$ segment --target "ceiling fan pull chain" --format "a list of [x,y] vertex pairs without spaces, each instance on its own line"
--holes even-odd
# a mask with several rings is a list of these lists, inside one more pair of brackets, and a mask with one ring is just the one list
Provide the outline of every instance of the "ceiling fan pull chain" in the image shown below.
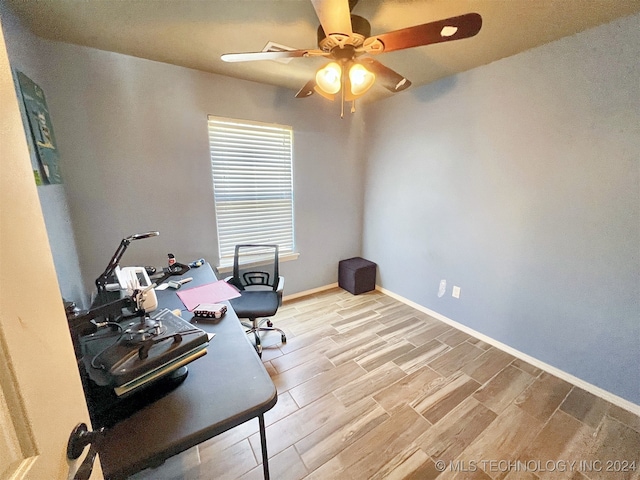
[[344,72],[344,67],[345,66],[341,65],[342,72],[341,79],[341,118],[344,118],[344,110],[345,92],[345,88],[346,82]]

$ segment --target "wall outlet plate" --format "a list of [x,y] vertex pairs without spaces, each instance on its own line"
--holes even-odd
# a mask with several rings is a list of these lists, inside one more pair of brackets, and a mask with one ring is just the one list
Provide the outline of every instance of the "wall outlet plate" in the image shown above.
[[440,298],[445,294],[446,290],[446,280],[444,279],[443,278],[440,282],[437,296]]
[[452,292],[452,296],[455,298],[459,298],[460,296],[460,292],[461,290],[459,286],[453,286]]

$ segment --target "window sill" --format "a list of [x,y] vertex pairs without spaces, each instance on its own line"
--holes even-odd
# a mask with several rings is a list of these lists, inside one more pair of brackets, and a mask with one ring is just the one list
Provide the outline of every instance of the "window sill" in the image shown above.
[[[221,274],[230,273],[233,271],[233,262],[230,263],[224,262],[216,267],[217,272]],[[279,255],[279,263],[297,260],[300,254],[298,253],[288,253],[290,254]]]

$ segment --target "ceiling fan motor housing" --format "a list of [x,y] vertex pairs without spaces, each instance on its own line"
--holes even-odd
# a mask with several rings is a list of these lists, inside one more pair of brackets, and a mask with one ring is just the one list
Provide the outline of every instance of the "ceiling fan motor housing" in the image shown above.
[[370,37],[371,31],[370,23],[364,18],[357,15],[351,15],[352,30],[353,34],[349,41],[345,42],[336,42],[326,35],[321,25],[317,28],[318,47],[324,51],[331,51],[334,47],[343,45],[345,43],[358,47],[361,46],[366,38]]

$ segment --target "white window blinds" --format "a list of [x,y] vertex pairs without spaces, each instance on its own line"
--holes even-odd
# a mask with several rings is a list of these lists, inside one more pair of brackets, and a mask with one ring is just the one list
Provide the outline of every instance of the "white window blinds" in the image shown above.
[[294,252],[292,149],[292,127],[209,116],[208,123],[220,264],[228,264],[233,257],[235,244],[279,244],[281,255]]

